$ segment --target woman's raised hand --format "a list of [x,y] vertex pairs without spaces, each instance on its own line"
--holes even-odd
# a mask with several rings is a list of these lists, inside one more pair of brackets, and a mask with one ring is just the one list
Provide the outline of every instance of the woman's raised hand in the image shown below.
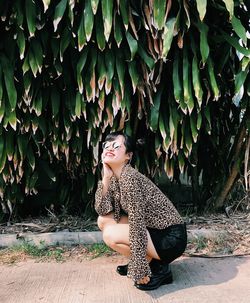
[[107,180],[111,180],[109,179],[113,176],[113,172],[109,165],[104,162],[103,163],[103,179]]

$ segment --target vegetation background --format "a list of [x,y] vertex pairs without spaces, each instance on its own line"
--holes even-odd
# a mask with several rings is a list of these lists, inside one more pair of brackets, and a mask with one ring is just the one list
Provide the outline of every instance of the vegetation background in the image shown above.
[[249,192],[249,155],[250,139],[249,135],[250,61],[249,39],[250,35],[249,2],[241,0],[180,0],[176,1],[144,0],[137,1],[121,0],[14,0],[0,2],[0,186],[1,218],[23,215],[49,207],[75,212],[86,212],[90,209],[97,180],[100,176],[100,161],[101,144],[106,134],[113,130],[122,130],[145,144],[145,149],[137,151],[135,165],[140,171],[154,179],[164,171],[170,181],[180,185],[184,175],[192,187],[192,203],[198,210],[225,208],[225,199],[238,179],[242,178],[245,191]]

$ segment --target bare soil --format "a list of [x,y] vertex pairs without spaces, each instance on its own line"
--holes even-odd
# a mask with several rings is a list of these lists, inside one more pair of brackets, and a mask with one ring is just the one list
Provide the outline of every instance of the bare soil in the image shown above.
[[[185,255],[192,256],[213,257],[250,255],[250,212],[236,212],[230,215],[223,214],[209,214],[202,216],[191,215],[184,217],[189,231],[193,230],[206,229],[218,232],[218,236],[210,238],[199,236],[188,243]],[[38,262],[48,261],[53,261],[62,262],[75,260],[78,261],[95,258],[101,255],[111,256],[115,256],[116,254],[103,245],[98,246],[92,245],[79,245],[71,247],[65,246],[47,248],[46,253],[42,256],[33,255],[28,251],[24,249],[13,249],[11,248],[0,250],[0,264],[9,264],[27,260],[34,257]],[[50,232],[67,231],[89,231],[98,230],[96,222],[88,218],[68,216],[62,217],[57,217],[52,215],[47,217],[31,218],[18,222],[11,222],[0,225],[0,234],[13,234]]]

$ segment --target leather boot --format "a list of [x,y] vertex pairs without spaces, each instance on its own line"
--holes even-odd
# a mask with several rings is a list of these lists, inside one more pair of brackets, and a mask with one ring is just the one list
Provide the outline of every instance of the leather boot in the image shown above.
[[[159,270],[159,266],[161,266],[162,262],[158,260],[154,259],[152,259],[149,264],[151,269],[152,273],[157,272]],[[116,267],[118,268],[116,269],[117,273],[118,273],[123,276],[126,276],[127,274],[128,268],[128,264],[124,265],[120,265]]]
[[146,284],[141,284],[135,283],[135,287],[136,287],[141,290],[145,290],[144,291],[157,289],[159,286],[172,283],[173,281],[172,273],[168,264],[162,264],[158,267],[158,271],[153,273],[151,277],[150,278],[150,282],[149,282]]
[[126,276],[127,274],[128,268],[128,264],[124,265],[121,265],[117,266],[117,270],[116,268],[117,273],[118,273],[123,276]]

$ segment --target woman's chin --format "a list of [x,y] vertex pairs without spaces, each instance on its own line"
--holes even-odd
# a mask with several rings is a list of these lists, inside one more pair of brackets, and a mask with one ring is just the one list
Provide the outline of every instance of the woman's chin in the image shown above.
[[122,164],[118,159],[112,158],[108,158],[107,160],[106,158],[104,162],[108,165],[111,166],[113,165],[114,167],[114,165],[117,166],[122,165]]
[[105,158],[104,163],[108,165],[115,164],[116,164],[116,163],[115,159],[109,158],[107,159],[106,160]]

